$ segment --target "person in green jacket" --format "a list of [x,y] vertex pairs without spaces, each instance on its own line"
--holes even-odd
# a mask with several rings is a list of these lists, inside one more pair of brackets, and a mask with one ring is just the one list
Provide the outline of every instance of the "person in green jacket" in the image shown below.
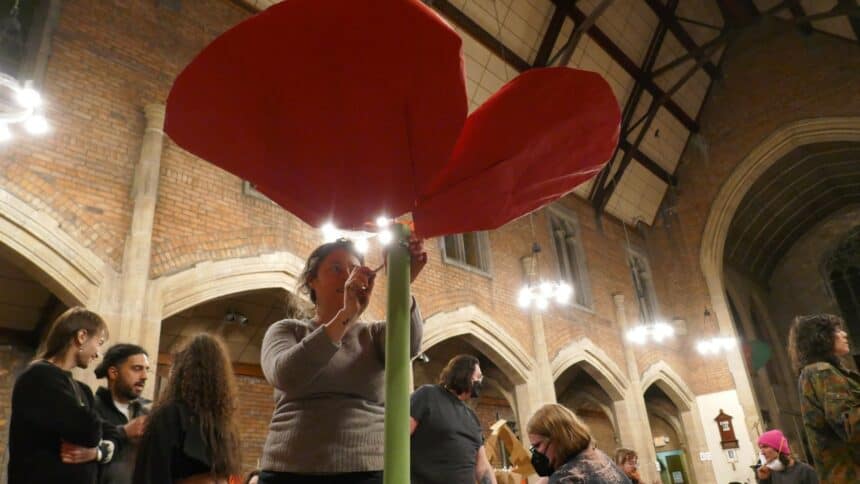
[[826,314],[796,316],[789,334],[789,352],[796,370],[800,370],[799,385],[801,412],[813,459],[821,482],[860,482],[860,374],[846,368],[839,359],[850,353],[847,335],[844,329],[844,321],[837,316]]

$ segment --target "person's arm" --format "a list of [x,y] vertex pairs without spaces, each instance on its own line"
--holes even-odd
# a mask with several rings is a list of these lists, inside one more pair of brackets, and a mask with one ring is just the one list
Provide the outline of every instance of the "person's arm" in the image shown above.
[[846,376],[833,366],[828,365],[824,368],[819,368],[809,372],[808,377],[801,383],[802,398],[817,400],[824,412],[825,419],[829,427],[845,442],[851,444],[860,444],[860,399],[852,393],[850,382]]
[[497,484],[494,470],[488,460],[484,446],[482,444],[477,453],[475,471],[475,477],[478,484]]
[[324,330],[324,326],[318,327],[302,338],[297,338],[295,326],[288,322],[272,324],[266,332],[261,349],[261,367],[268,382],[277,389],[287,392],[297,390],[313,381],[322,369],[330,360],[339,349],[341,345],[333,343]]
[[423,386],[413,392],[410,398],[410,435],[412,435],[420,424],[422,420],[426,419],[429,414],[428,393],[433,388],[429,386]]
[[[35,430],[59,434],[62,440],[82,447],[91,448],[97,447],[101,439],[101,420],[92,406],[82,405],[72,385],[76,386],[80,392],[91,392],[87,386],[79,385],[65,375],[48,367],[37,367],[30,370],[23,378],[19,378],[14,389],[12,407],[15,418],[25,422]],[[81,394],[86,399],[86,393]]]

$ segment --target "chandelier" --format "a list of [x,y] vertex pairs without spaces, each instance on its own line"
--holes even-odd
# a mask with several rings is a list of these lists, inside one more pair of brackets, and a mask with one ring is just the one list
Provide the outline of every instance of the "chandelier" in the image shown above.
[[[696,345],[696,349],[701,355],[705,356],[716,355],[723,352],[728,352],[736,348],[737,344],[737,340],[732,337],[717,336],[699,339]],[[706,308],[703,315],[703,328],[706,332],[711,325],[715,327],[718,325],[713,320],[710,310]]]
[[527,284],[522,287],[519,291],[517,301],[520,308],[527,309],[533,307],[540,311],[543,311],[549,308],[551,302],[564,306],[570,302],[574,290],[572,286],[564,281],[552,281],[542,280],[532,283],[539,270],[538,257],[542,249],[539,243],[533,242],[531,252],[531,257],[527,259],[528,269],[526,270]]
[[40,135],[45,133],[50,129],[47,120],[40,112],[42,104],[42,98],[38,91],[32,88],[32,83],[28,80],[23,86],[13,77],[0,73],[0,142],[8,142],[13,136],[10,126],[18,124],[22,125],[25,131],[33,135]]
[[640,324],[629,329],[625,335],[626,339],[632,343],[639,345],[643,345],[650,340],[656,343],[661,343],[675,335],[675,328],[671,325],[662,321],[656,321],[645,324]]

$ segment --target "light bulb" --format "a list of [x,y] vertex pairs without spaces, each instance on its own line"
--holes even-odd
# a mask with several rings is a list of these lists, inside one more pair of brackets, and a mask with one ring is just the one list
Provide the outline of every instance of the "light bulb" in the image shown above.
[[540,291],[542,296],[547,297],[551,297],[553,292],[553,286],[551,283],[547,282],[542,282],[539,286]]
[[535,301],[535,302],[537,309],[541,310],[545,310],[547,309],[549,304],[548,299],[542,296],[538,296]]
[[354,241],[354,246],[357,252],[364,254],[368,252],[369,246],[368,240],[365,238],[359,238]]
[[564,305],[568,304],[572,295],[573,291],[572,287],[568,284],[564,282],[561,282],[556,285],[555,292],[555,297],[557,304]]
[[17,91],[15,98],[19,105],[27,109],[33,109],[39,107],[42,103],[41,95],[35,90],[31,88],[25,88]]
[[532,296],[531,291],[528,287],[524,287],[519,290],[517,301],[520,308],[528,308],[532,301]]
[[379,216],[376,220],[376,225],[380,228],[385,228],[389,226],[391,221],[388,217],[384,216]]
[[333,242],[338,238],[339,233],[335,226],[330,222],[323,224],[321,229],[323,236],[324,242],[328,243]]
[[379,241],[383,246],[387,245],[392,242],[393,238],[392,232],[388,230],[383,230],[378,233],[377,237],[378,237]]
[[12,139],[12,134],[8,127],[9,126],[4,123],[0,123],[0,143],[7,142]]
[[24,124],[25,130],[29,133],[35,135],[39,135],[43,134],[47,132],[49,128],[47,121],[44,116],[38,115],[34,115],[27,119]]

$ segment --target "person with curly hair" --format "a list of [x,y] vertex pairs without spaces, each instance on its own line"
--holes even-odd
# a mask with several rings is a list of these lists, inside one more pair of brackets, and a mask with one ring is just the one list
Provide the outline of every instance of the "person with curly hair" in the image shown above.
[[799,385],[801,412],[814,463],[821,482],[860,482],[860,374],[848,369],[841,363],[840,358],[850,353],[847,335],[844,329],[844,321],[837,316],[825,314],[795,317],[789,335],[789,353],[796,370],[800,372]]
[[238,474],[241,466],[238,429],[234,418],[237,405],[237,391],[231,363],[223,341],[218,337],[203,333],[192,338],[174,357],[167,385],[152,411],[139,446],[134,472],[133,484],[226,484],[231,477]]
[[569,409],[559,404],[547,404],[542,407],[529,419],[526,430],[531,447],[531,459],[532,465],[539,476],[548,477],[548,481],[538,481],[553,484],[630,484],[631,482],[622,469],[605,454],[594,446],[593,439],[587,426]]
[[[305,291],[314,305],[315,315],[308,319],[287,319],[271,324],[264,337],[261,352],[261,365],[265,378],[275,389],[275,405],[261,459],[260,484],[310,483],[345,484],[382,484],[384,433],[384,386],[386,321],[362,322],[359,318],[368,306],[374,287],[376,272],[364,265],[363,258],[347,238],[318,246],[311,254],[299,279],[299,289]],[[412,282],[428,261],[422,241],[414,238],[409,243]],[[421,318],[414,300],[411,311],[411,351],[413,356],[418,353],[423,332]]]

